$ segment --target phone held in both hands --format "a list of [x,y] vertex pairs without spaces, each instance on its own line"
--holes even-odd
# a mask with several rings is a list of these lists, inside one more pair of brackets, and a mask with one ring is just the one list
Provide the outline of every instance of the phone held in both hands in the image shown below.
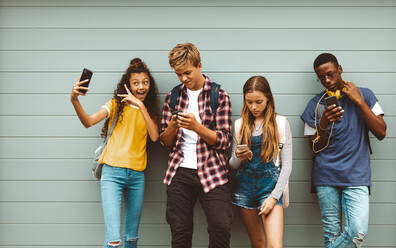
[[[88,81],[80,85],[83,87],[88,87],[92,77],[93,73],[91,70],[84,68],[82,73],[81,75],[80,82],[88,79]],[[80,89],[79,91],[84,94],[88,91],[86,90]]]

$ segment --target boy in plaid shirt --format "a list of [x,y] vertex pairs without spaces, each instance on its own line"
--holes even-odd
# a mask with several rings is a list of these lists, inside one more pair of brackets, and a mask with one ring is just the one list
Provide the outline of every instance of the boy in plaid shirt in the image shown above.
[[168,167],[164,181],[167,185],[167,202],[166,217],[172,231],[172,247],[191,247],[193,228],[193,211],[196,200],[199,200],[207,219],[209,238],[209,247],[229,247],[232,216],[231,194],[228,182],[228,170],[226,166],[226,151],[230,147],[232,138],[232,118],[230,97],[225,91],[219,88],[218,97],[218,105],[216,113],[212,112],[210,95],[212,84],[209,78],[201,73],[202,66],[198,49],[190,43],[176,45],[169,53],[169,62],[181,82],[179,93],[175,106],[171,106],[171,92],[166,96],[161,119],[160,138],[163,145],[171,148],[168,163]]

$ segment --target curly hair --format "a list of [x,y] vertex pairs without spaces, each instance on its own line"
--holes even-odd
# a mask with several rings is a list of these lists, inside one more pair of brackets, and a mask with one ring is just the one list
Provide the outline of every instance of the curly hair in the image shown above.
[[[127,85],[128,89],[131,91],[130,85],[129,81],[131,77],[131,74],[138,73],[146,73],[149,78],[150,84],[149,91],[144,101],[143,102],[150,116],[158,126],[160,118],[160,108],[159,104],[158,91],[154,78],[153,78],[149,69],[145,63],[139,58],[135,58],[130,61],[130,64],[117,85],[116,89],[114,90],[113,97],[116,101],[116,112],[115,114],[118,118],[117,122],[122,121],[122,114],[125,103],[121,102],[122,98],[117,95],[120,94],[127,94],[124,84]],[[101,137],[105,137],[108,130],[108,126],[110,118],[107,118],[102,129]]]

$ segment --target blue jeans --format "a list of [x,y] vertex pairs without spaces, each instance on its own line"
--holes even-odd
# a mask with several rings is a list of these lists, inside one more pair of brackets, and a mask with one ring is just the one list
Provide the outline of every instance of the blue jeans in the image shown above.
[[[325,247],[330,248],[336,247],[340,248],[349,247],[361,247],[365,237],[367,235],[369,216],[369,194],[367,186],[342,187],[324,186],[316,186],[318,199],[321,212],[321,218],[323,226]],[[342,231],[342,213],[343,211],[345,221],[344,228]]]
[[[115,248],[120,246],[121,240],[120,236],[121,214],[121,208],[123,192],[125,197],[124,201],[125,205],[124,210],[124,225],[123,242],[125,248],[137,248],[138,232],[144,196],[145,175],[143,171],[135,171],[130,169],[114,167],[104,164],[102,169],[101,184],[102,205],[103,209],[105,226],[105,240],[104,247],[106,248],[110,247]],[[117,245],[110,245],[109,242],[118,242],[120,243]]]

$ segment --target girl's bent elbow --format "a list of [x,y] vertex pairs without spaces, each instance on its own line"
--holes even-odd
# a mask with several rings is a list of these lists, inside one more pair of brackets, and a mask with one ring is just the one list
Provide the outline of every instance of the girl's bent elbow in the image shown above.
[[154,136],[156,137],[150,137],[151,141],[153,142],[157,142],[159,139],[159,135]]
[[87,122],[85,123],[83,123],[83,124],[85,128],[89,128],[93,126],[93,123]]

